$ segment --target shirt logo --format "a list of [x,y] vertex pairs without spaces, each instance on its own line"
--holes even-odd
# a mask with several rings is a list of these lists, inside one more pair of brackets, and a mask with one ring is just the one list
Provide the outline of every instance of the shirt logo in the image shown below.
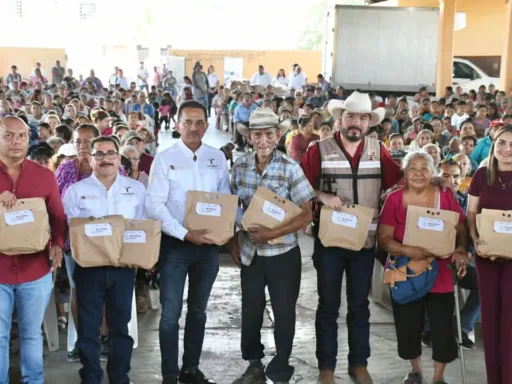
[[324,160],[327,160],[335,158],[339,158],[340,156],[339,154],[334,152],[335,153],[332,153],[324,155]]
[[122,187],[124,188],[126,192],[125,193],[121,193],[121,195],[126,196],[130,196],[134,195],[134,192],[131,192],[131,187]]
[[212,159],[208,159],[210,163],[210,164],[206,166],[209,168],[216,168],[219,166],[216,164],[214,164],[215,159],[213,157]]

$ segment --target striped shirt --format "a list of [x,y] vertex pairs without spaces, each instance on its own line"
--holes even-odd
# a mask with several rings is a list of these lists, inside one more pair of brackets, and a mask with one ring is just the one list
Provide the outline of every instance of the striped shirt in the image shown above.
[[[233,194],[237,194],[241,202],[243,213],[247,210],[253,196],[259,186],[265,187],[280,196],[293,202],[298,206],[310,201],[316,196],[314,191],[299,165],[293,160],[280,152],[275,150],[269,163],[261,175],[257,171],[257,161],[255,153],[249,154],[238,158],[232,169],[231,189]],[[243,230],[238,233],[242,263],[248,267],[255,255],[269,257],[283,254],[298,245],[298,233],[292,233],[285,236],[284,241],[280,244],[255,244],[251,242],[247,233]],[[240,216],[236,222],[240,226]]]

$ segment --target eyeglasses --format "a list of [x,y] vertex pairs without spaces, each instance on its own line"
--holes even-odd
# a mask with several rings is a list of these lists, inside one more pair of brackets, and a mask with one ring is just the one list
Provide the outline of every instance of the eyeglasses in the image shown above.
[[101,152],[96,152],[92,154],[95,160],[104,160],[105,156],[108,160],[113,160],[117,159],[118,155],[119,155],[118,152],[114,151],[108,151],[107,153]]

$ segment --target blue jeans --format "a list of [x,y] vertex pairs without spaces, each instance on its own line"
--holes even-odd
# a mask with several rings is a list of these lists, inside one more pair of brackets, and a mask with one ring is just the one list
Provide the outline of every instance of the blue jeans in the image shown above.
[[185,327],[183,362],[182,369],[188,369],[198,367],[203,345],[206,319],[206,310],[212,287],[219,269],[219,258],[220,248],[216,246],[197,246],[162,234],[162,238],[159,261],[161,283],[160,288],[160,300],[162,308],[159,331],[162,365],[161,363],[162,377],[178,377],[180,372],[178,363],[179,345],[179,320],[181,315],[185,282],[188,274],[188,288],[187,311]]
[[209,114],[208,107],[208,96],[206,95],[204,96],[195,96],[195,99],[199,102],[204,105],[208,112]]
[[78,338],[77,345],[83,367],[79,372],[83,384],[101,384],[103,373],[100,363],[100,330],[104,304],[106,309],[106,318],[109,330],[108,340],[109,346],[109,353],[107,367],[107,375],[111,384],[130,384],[129,375],[133,346],[133,340],[128,331],[128,324],[131,319],[131,313],[135,276],[135,270],[130,268],[100,267],[83,268],[76,264],[74,278],[76,287],[78,314]]
[[370,336],[370,316],[368,295],[369,295],[375,259],[375,249],[363,249],[359,251],[351,251],[336,247],[324,247],[316,237],[313,257],[314,265],[317,271],[317,282],[319,302],[316,314],[316,336],[317,340],[316,353],[320,370],[335,370],[337,361],[338,343],[338,327],[337,323],[341,301],[341,293],[343,274],[346,273],[347,316],[348,340],[349,347],[348,362],[350,366],[366,366],[371,353],[369,340]]
[[0,384],[5,384],[9,383],[8,371],[9,367],[9,344],[13,310],[15,304],[17,310],[20,342],[20,358],[22,383],[43,384],[44,380],[43,359],[43,337],[41,328],[52,290],[52,272],[36,280],[18,285],[0,284]]

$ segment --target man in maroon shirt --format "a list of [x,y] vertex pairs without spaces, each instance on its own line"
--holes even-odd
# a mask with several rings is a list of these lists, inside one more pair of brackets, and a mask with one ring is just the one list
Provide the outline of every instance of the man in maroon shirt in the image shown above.
[[140,152],[140,157],[139,170],[144,172],[149,176],[151,167],[154,157],[144,152],[144,142],[142,136],[137,131],[131,130],[123,135],[122,145],[127,145],[134,146]]
[[368,95],[355,92],[344,102],[332,99],[327,107],[340,129],[334,135],[310,147],[302,159],[302,166],[306,176],[316,191],[317,214],[315,220],[315,242],[313,260],[317,271],[319,302],[316,316],[317,356],[320,373],[319,383],[332,384],[336,366],[338,346],[337,323],[341,301],[342,278],[345,271],[347,278],[347,320],[349,347],[349,373],[358,384],[369,384],[373,383],[367,369],[367,361],[370,356],[369,331],[369,303],[368,299],[373,271],[375,251],[375,227],[371,229],[364,248],[359,251],[355,251],[334,247],[324,247],[318,238],[318,230],[319,208],[324,205],[340,211],[343,202],[363,205],[376,209],[374,224],[376,228],[377,210],[381,192],[395,185],[401,177],[400,167],[395,163],[382,143],[365,137],[369,127],[379,124],[384,117],[384,108],[379,108],[372,112],[371,101]]
[[60,266],[62,258],[62,250],[66,236],[67,224],[55,177],[51,171],[25,158],[28,148],[30,134],[28,126],[18,117],[6,117],[0,120],[0,203],[5,207],[15,207],[17,199],[34,198],[43,198],[49,215],[51,230],[51,246],[43,251],[32,254],[11,256],[0,253],[0,381],[8,380],[9,356],[9,340],[13,308],[15,304],[17,310],[20,333],[21,367],[23,381],[33,383],[44,383],[43,362],[43,340],[41,328],[44,316],[53,288],[51,271]]

